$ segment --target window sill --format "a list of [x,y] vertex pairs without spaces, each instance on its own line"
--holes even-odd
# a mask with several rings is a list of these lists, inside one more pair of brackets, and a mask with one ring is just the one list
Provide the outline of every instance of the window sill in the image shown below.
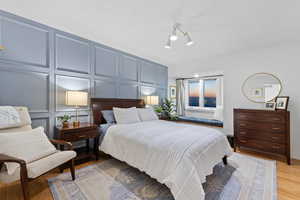
[[197,112],[214,113],[216,110],[216,108],[199,107],[188,107],[187,106],[186,111]]

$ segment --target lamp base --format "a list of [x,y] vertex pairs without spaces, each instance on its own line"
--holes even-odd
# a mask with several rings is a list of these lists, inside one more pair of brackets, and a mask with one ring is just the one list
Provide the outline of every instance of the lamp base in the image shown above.
[[80,125],[80,121],[74,121],[73,124],[74,127],[79,127]]

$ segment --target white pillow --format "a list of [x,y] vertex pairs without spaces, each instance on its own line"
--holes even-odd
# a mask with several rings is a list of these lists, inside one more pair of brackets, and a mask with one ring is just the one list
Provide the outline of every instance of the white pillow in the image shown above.
[[0,129],[3,129],[16,127],[20,126],[21,122],[20,116],[18,112],[14,107],[10,106],[0,106]]
[[117,124],[127,124],[140,122],[140,121],[137,110],[135,107],[129,108],[121,108],[113,107],[113,111]]
[[154,108],[139,108],[138,111],[139,116],[142,122],[143,121],[148,121],[159,120],[158,116],[156,114],[153,109]]
[[[44,132],[44,128],[40,127],[27,131],[18,132],[0,133],[0,152],[1,153],[21,159],[25,160],[26,163],[29,163],[47,156],[56,152],[56,148],[50,142],[48,138]],[[9,175],[13,174],[20,164],[14,163],[5,163],[7,171]]]

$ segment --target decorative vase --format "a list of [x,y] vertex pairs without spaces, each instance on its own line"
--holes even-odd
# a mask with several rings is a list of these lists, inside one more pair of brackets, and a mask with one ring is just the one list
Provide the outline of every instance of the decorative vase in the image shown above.
[[68,128],[69,126],[69,122],[64,122],[62,123],[63,127],[64,128]]

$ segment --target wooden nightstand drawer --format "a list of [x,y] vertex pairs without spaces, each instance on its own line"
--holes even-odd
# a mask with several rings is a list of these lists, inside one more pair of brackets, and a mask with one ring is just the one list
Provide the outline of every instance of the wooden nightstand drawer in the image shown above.
[[99,133],[96,131],[89,131],[85,132],[71,132],[65,133],[62,135],[62,139],[68,141],[75,141],[87,139],[91,138],[95,138]]
[[[70,142],[75,142],[85,140],[86,144],[86,148],[85,155],[81,150],[82,148],[73,149],[77,152],[78,156],[77,155],[76,160],[81,160],[81,158],[90,157],[96,157],[96,160],[98,160],[99,152],[99,141],[100,133],[97,126],[93,124],[87,123],[80,123],[80,125],[81,126],[75,127],[71,125],[70,126],[66,128],[60,127],[55,127],[55,138],[58,139],[64,140]],[[93,153],[90,153],[90,139],[94,139],[94,144]]]

